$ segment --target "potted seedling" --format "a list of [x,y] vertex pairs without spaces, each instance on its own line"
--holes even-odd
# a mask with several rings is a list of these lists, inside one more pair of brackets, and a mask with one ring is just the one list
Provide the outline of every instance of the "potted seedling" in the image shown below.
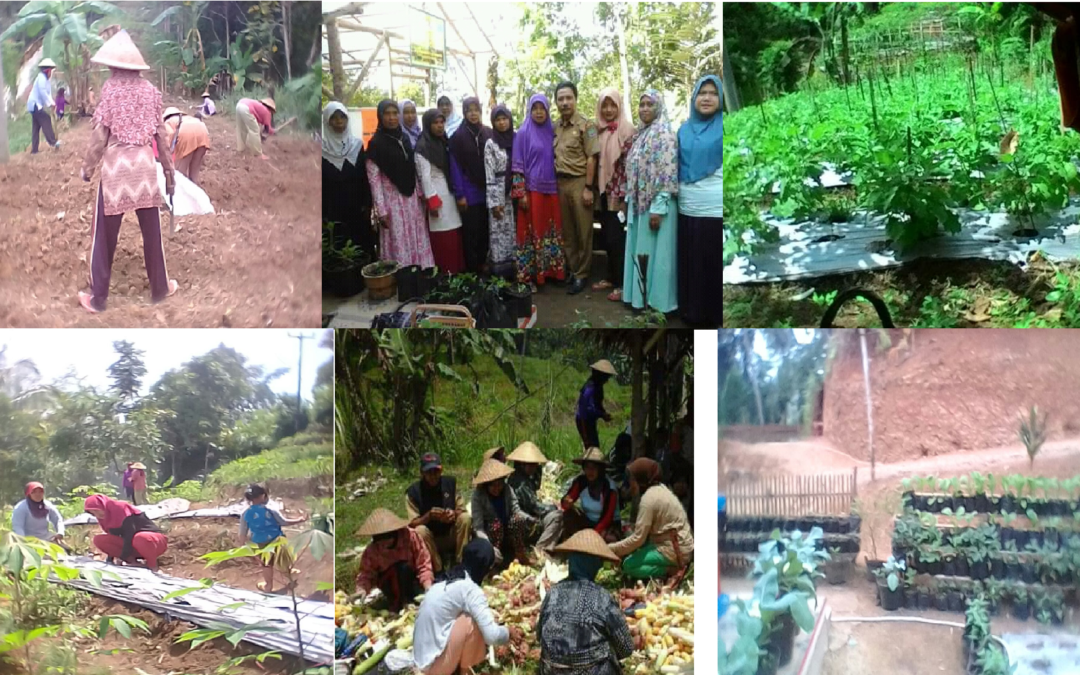
[[990,620],[987,600],[982,595],[974,597],[969,603],[965,615],[965,626],[962,637],[965,661],[970,662],[970,657],[980,652],[989,640],[990,636]]
[[988,612],[992,616],[997,614],[1000,608],[1000,605],[1003,599],[1006,586],[1004,582],[994,579],[990,579],[984,582],[984,589],[987,602]]
[[1025,587],[1016,585],[1012,588],[1011,595],[1012,606],[1011,611],[1011,615],[1015,618],[1022,621],[1026,621],[1030,615],[1030,596],[1028,591]]
[[880,569],[875,572],[877,583],[880,603],[883,609],[890,611],[895,611],[903,606],[904,590],[901,578],[906,568],[906,563],[891,556],[884,563]]
[[364,288],[364,280],[360,271],[369,261],[369,256],[351,241],[337,242],[334,236],[334,223],[326,223],[323,228],[322,253],[323,294],[339,297],[351,297],[361,292]]
[[754,594],[764,622],[777,621],[778,629],[769,640],[779,648],[778,666],[783,667],[791,660],[796,628],[809,632],[813,630],[814,618],[809,606],[811,600],[816,601],[815,580],[824,576],[818,568],[829,559],[829,554],[816,546],[823,536],[822,528],[816,527],[809,533],[796,532],[786,537],[775,531],[768,542],[761,544],[758,557],[754,562],[753,574],[759,577],[755,585]]
[[368,291],[368,296],[370,300],[375,302],[390,299],[395,295],[396,287],[395,274],[400,266],[396,261],[388,260],[381,260],[364,266],[362,272]]
[[1033,468],[1033,463],[1047,437],[1046,426],[1047,417],[1045,413],[1040,419],[1038,406],[1032,406],[1026,418],[1021,418],[1019,434],[1021,440],[1024,445],[1029,458],[1029,468]]
[[842,553],[839,547],[829,547],[830,559],[824,565],[824,573],[827,582],[832,585],[841,585],[846,583],[850,576],[853,562],[850,556]]

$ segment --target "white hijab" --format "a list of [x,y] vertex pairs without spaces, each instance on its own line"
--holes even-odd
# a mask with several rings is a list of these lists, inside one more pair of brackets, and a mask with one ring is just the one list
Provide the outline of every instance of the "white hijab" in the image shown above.
[[336,112],[340,112],[348,117],[348,112],[344,105],[336,101],[330,101],[322,112],[323,123],[322,152],[323,158],[340,170],[346,161],[356,166],[358,162],[357,158],[363,147],[362,140],[354,135],[348,125],[344,133],[336,133],[329,125],[330,117]]

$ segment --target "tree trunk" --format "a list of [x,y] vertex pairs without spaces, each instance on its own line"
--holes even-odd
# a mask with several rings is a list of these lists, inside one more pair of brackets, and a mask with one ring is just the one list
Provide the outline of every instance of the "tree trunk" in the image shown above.
[[654,450],[658,425],[658,399],[659,389],[662,385],[662,378],[659,373],[660,367],[658,355],[658,350],[654,348],[652,352],[648,355],[649,371],[648,392],[647,396],[648,402],[647,437]]
[[7,87],[2,75],[4,71],[3,65],[2,46],[0,44],[0,165],[7,164],[9,160],[8,122],[7,103]]
[[734,113],[741,109],[741,102],[737,85],[728,57],[728,52],[724,51],[722,57],[722,61],[724,76],[722,79],[722,84],[724,92],[724,103],[727,111]]
[[626,31],[626,24],[629,20],[629,13],[630,9],[624,5],[624,14],[616,20],[619,54],[623,100],[622,104],[625,111],[629,111],[633,110],[631,103],[631,95],[628,68],[627,50],[625,33]]
[[291,11],[290,2],[284,0],[281,4],[282,12],[284,43],[286,67],[287,79],[292,80],[291,63]]
[[228,3],[225,3],[225,49],[226,53],[225,55],[226,59],[231,58],[230,51],[231,43],[232,39],[230,31],[229,12],[229,8]]
[[631,430],[633,457],[636,459],[645,455],[646,451],[644,434],[645,430],[645,409],[643,397],[643,373],[645,364],[643,350],[644,340],[643,331],[633,331],[631,346],[632,353],[631,396]]
[[346,87],[340,40],[335,18],[324,24],[327,38],[334,95],[334,99],[347,106],[349,102],[345,100]]
[[754,394],[758,418],[758,424],[764,426],[765,422],[764,417],[762,399],[757,374],[757,368],[752,366],[753,360],[753,347],[754,331],[744,331],[742,334],[743,342],[742,346],[743,350],[744,366]]

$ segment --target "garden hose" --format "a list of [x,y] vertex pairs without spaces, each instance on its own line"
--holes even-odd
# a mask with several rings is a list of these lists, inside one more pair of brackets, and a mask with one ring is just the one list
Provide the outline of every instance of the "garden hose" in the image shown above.
[[833,322],[841,307],[849,300],[855,297],[861,297],[869,301],[874,308],[884,328],[895,328],[889,311],[883,300],[874,292],[862,289],[851,289],[838,294],[834,300],[827,309],[820,324],[820,328],[833,328]]

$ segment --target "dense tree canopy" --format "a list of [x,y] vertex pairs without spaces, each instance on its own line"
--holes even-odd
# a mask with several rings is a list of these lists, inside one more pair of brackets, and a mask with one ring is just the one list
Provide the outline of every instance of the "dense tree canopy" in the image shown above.
[[801,332],[800,341],[793,330],[732,330],[719,332],[719,424],[775,424],[798,425],[809,421],[808,415],[812,414],[812,402],[824,379],[828,340],[826,331]]

